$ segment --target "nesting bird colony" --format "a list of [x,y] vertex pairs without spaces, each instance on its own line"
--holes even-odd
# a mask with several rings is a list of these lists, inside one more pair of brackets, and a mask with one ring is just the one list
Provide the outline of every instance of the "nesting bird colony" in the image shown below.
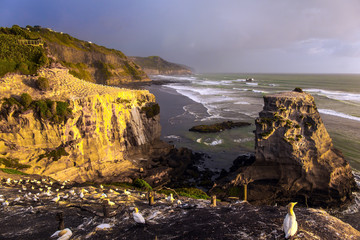
[[[284,239],[285,235],[283,229],[284,217],[289,212],[286,207],[276,206],[253,206],[245,202],[235,201],[231,203],[217,202],[216,206],[209,200],[202,200],[163,194],[155,194],[154,204],[150,205],[147,197],[147,193],[139,190],[118,188],[111,185],[81,185],[67,181],[55,181],[51,179],[33,175],[21,176],[17,175],[17,179],[12,179],[10,174],[0,180],[0,239],[61,239],[174,239]],[[360,233],[349,225],[321,210],[299,207],[294,210],[298,224],[298,231],[294,234],[296,238],[307,239],[360,239]]]

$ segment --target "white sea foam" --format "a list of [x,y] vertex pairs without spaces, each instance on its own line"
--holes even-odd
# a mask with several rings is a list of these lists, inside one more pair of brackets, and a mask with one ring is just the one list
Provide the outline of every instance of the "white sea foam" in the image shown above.
[[183,81],[185,80],[186,81],[193,81],[197,79],[197,77],[193,76],[177,76],[161,75],[153,75],[152,78],[157,79],[175,80]]
[[238,139],[234,139],[233,141],[237,143],[249,142],[250,141],[255,140],[252,138],[242,138]]
[[356,121],[360,121],[360,117],[357,117],[350,115],[339,112],[329,109],[318,109],[318,110],[320,113],[330,115],[339,117],[349,119]]
[[234,104],[241,105],[249,105],[250,103],[243,101],[237,101],[239,102],[234,102]]
[[259,85],[257,84],[259,83],[250,82],[246,82],[246,85],[255,86]]
[[352,93],[339,91],[334,91],[319,89],[304,89],[304,91],[312,93],[315,93],[319,95],[325,96],[331,99],[346,101],[351,101],[360,102],[360,94],[356,93]]
[[169,136],[164,136],[164,138],[169,139],[179,139],[182,137],[175,135],[167,135]]
[[256,93],[267,93],[269,92],[258,90],[253,89],[252,91]]
[[[218,145],[223,143],[223,140],[221,139],[216,139],[214,140],[206,139],[204,142],[205,145],[212,146]],[[209,142],[208,140],[209,140],[211,141]]]
[[270,86],[274,87],[279,85],[275,84],[269,84],[269,86]]

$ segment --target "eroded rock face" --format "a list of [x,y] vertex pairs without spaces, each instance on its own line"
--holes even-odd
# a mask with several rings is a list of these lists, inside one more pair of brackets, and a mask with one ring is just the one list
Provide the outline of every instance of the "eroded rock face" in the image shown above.
[[249,200],[264,202],[292,200],[314,205],[337,205],[345,202],[351,198],[351,192],[355,185],[354,179],[349,165],[340,151],[334,148],[332,141],[322,121],[312,96],[306,93],[293,91],[271,95],[264,97],[264,107],[256,120],[255,143],[255,161],[252,165],[239,168],[233,176],[241,174],[243,179],[251,179],[255,182],[249,183]]
[[[56,124],[38,117],[30,110],[15,116],[11,111],[9,115],[0,119],[0,153],[2,158],[13,159],[19,159],[20,163],[32,166],[24,171],[28,173],[45,175],[62,180],[69,179],[80,182],[100,180],[105,181],[119,177],[118,181],[128,178],[132,171],[138,171],[137,163],[125,157],[129,150],[150,142],[160,137],[161,128],[159,122],[159,115],[148,118],[141,108],[147,104],[155,101],[155,97],[147,92],[129,91],[100,95],[96,94],[88,97],[69,100],[72,111],[72,117],[60,124]],[[14,110],[19,106],[14,105]]]
[[[278,181],[278,185],[290,195],[305,194],[314,201],[338,201],[343,202],[351,196],[351,190],[354,185],[354,181],[349,164],[344,158],[341,152],[335,149],[318,112],[313,98],[310,94],[292,91],[264,97],[265,105],[256,122],[255,142],[256,158],[255,166],[250,170],[251,178],[257,180],[272,179]],[[315,197],[322,197],[316,200]]]

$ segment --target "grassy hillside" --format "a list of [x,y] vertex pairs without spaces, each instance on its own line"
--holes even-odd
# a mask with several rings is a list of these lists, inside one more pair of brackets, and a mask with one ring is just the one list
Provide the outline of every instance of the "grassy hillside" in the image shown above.
[[149,74],[168,74],[172,75],[181,74],[192,74],[192,72],[190,68],[186,66],[179,64],[173,63],[166,61],[158,56],[151,56],[147,57],[130,57],[134,62],[141,66],[144,70],[146,72]]
[[[77,39],[67,34],[38,26],[27,26],[25,29],[15,25],[10,28],[0,28],[0,77],[9,72],[19,72],[23,74],[34,74],[41,66],[48,66],[53,63],[57,62],[70,69],[70,73],[74,76],[87,81],[110,85],[117,85],[124,82],[147,80],[148,78],[144,71],[136,64],[130,60],[119,50],[111,49],[88,42]],[[24,45],[21,41],[35,39],[40,39],[44,42],[43,46]]]

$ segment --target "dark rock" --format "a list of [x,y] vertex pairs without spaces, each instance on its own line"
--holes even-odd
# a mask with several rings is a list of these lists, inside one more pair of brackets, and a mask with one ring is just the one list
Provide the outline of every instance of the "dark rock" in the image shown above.
[[233,128],[247,126],[251,125],[250,123],[246,122],[240,122],[224,121],[226,122],[212,124],[208,125],[198,125],[193,127],[189,129],[189,131],[205,133],[210,133],[219,132],[227,129],[231,129]]

